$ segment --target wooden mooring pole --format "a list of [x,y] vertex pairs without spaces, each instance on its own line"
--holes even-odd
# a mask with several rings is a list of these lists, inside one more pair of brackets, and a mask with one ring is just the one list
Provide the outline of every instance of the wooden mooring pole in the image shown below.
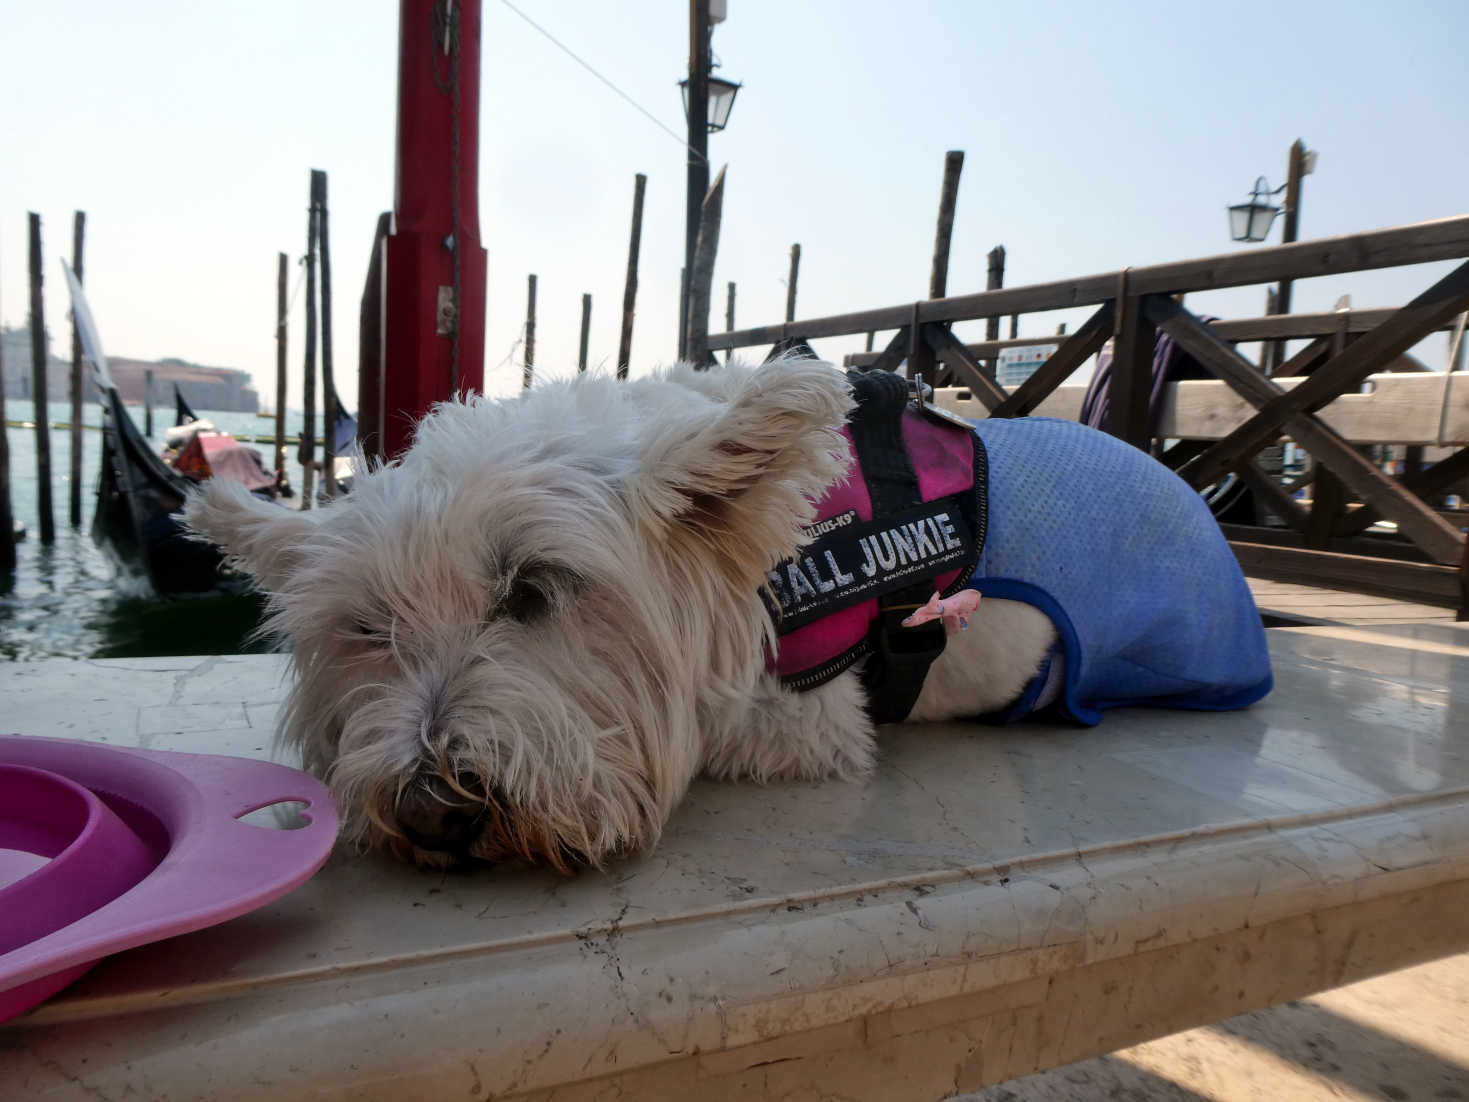
[[298,460],[302,466],[302,494],[301,509],[313,508],[315,488],[314,470],[315,462],[315,442],[317,323],[316,259],[317,249],[317,211],[313,201],[308,207],[308,246],[306,256],[305,350],[303,369],[303,421],[298,456]]
[[4,388],[3,341],[0,341],[0,591],[7,591],[12,587],[15,564],[15,526],[10,484],[10,463]]
[[638,285],[638,268],[646,178],[644,174],[638,173],[635,177],[635,186],[627,269],[624,291],[622,324],[616,370],[618,379],[626,379],[629,372],[633,326]]
[[316,211],[320,275],[320,314],[323,414],[322,449],[323,493],[328,500],[336,496],[335,461],[336,445],[336,428],[339,416],[333,369],[331,270],[328,226],[327,175],[323,170],[313,170],[311,176],[312,204]]
[[689,317],[687,325],[689,362],[700,368],[709,367],[713,362],[708,345],[708,328],[711,305],[712,279],[718,248],[726,170],[722,167],[705,197],[701,207],[699,233],[693,269],[688,282]]
[[50,546],[55,540],[51,477],[47,369],[42,263],[41,224],[39,213],[30,212],[29,219],[30,317],[34,407],[37,438],[37,464],[39,529],[41,544]]
[[144,433],[147,438],[151,440],[154,432],[153,419],[153,383],[154,375],[152,369],[147,369],[144,374],[144,388],[145,426]]
[[[81,501],[83,446],[83,390],[82,357],[79,332],[74,318],[72,328],[72,356],[70,374],[70,452],[69,520],[72,528],[80,528],[82,518]],[[79,285],[83,280],[83,251],[86,214],[77,210],[74,214],[72,268]]]
[[787,295],[785,321],[790,322],[795,321],[795,313],[798,277],[801,253],[801,247],[799,243],[794,243],[791,248],[787,286]]
[[537,275],[531,273],[528,277],[527,308],[525,327],[523,382],[523,390],[528,389],[532,386],[534,378],[535,326]]
[[[946,152],[931,269],[928,298],[935,299],[946,297],[947,277],[958,187],[964,159],[963,150]],[[917,333],[910,333],[910,352],[908,368],[910,378],[922,374],[934,387],[951,385],[957,380],[952,372],[936,363],[932,351]]]
[[[728,281],[727,286],[726,319],[726,333],[734,330],[735,319],[736,285],[735,281]],[[726,349],[726,363],[729,363],[733,355],[733,349]]]
[[277,287],[276,368],[274,445],[273,450],[273,465],[278,490],[287,481],[285,471],[285,415],[287,379],[288,333],[288,313],[287,290],[289,261],[286,253],[278,253]]
[[[987,255],[987,290],[997,290],[1003,288],[1006,251],[1003,245],[997,245]],[[996,315],[986,319],[986,341],[994,341],[999,339],[1000,325],[1000,317]],[[983,366],[991,378],[995,378],[997,374],[998,358],[988,358],[983,361]]]
[[686,107],[687,136],[684,269],[679,310],[679,359],[701,364],[690,348],[691,336],[688,331],[687,320],[691,314],[698,238],[703,217],[703,205],[710,187],[708,152],[708,122],[709,78],[712,67],[710,40],[710,0],[689,0],[689,50]]
[[[1307,150],[1302,140],[1298,139],[1289,147],[1286,192],[1283,214],[1282,243],[1287,245],[1298,240],[1302,180],[1306,172]],[[1281,279],[1277,286],[1274,307],[1270,313],[1287,314],[1291,312],[1293,281],[1289,279]],[[1265,365],[1267,374],[1272,374],[1284,362],[1286,345],[1284,341],[1276,340],[1267,345]]]
[[964,160],[964,151],[946,152],[930,278],[929,299],[945,298],[950,250],[959,182]]
[[589,334],[592,300],[592,296],[588,293],[584,293],[582,297],[582,308],[578,364],[578,373],[585,373],[587,369]]
[[680,311],[678,320],[677,357],[680,362],[688,360],[687,349],[687,330],[689,275],[689,268],[683,267],[680,273]]

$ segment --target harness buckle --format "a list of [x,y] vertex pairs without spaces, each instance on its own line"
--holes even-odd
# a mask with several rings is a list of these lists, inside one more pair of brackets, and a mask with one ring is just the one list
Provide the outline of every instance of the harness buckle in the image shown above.
[[870,714],[876,724],[901,722],[910,713],[920,694],[929,667],[942,653],[947,643],[947,632],[941,619],[910,627],[901,626],[915,606],[899,605],[881,609],[872,627],[873,649],[863,671],[863,681],[868,693]]
[[941,619],[905,628],[902,622],[914,611],[911,605],[883,608],[876,623],[877,650],[891,666],[916,667],[923,672],[943,651],[947,641],[947,632]]

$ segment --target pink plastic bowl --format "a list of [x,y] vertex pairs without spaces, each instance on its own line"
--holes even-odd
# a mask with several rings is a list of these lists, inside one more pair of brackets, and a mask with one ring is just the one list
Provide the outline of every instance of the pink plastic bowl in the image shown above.
[[[308,879],[329,856],[339,823],[330,795],[319,781],[295,769],[251,759],[137,749],[42,737],[0,736],[0,1022],[20,1013],[53,994],[108,954],[220,923],[277,899]],[[286,801],[303,803],[306,826],[295,830],[264,829],[240,819],[255,810]]]
[[[57,774],[32,767],[0,764],[0,852],[0,882],[10,881],[0,893],[0,954],[7,953],[67,926],[124,894],[146,878],[160,858],[110,809],[89,790]],[[72,981],[90,966],[85,963],[0,994],[0,1021],[12,1003],[39,1001]],[[27,853],[46,862],[16,880],[5,872],[24,860]]]

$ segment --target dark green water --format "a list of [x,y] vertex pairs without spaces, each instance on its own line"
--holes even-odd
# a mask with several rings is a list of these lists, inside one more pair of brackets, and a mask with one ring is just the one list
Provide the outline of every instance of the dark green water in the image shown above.
[[[53,430],[50,435],[56,541],[49,549],[40,545],[37,507],[36,436],[34,429],[8,428],[12,505],[17,524],[27,529],[27,538],[17,545],[17,571],[7,591],[0,592],[0,661],[27,661],[51,657],[79,658],[242,653],[264,650],[266,646],[249,638],[259,622],[262,601],[255,595],[158,599],[141,580],[119,575],[110,560],[92,542],[89,534],[100,462],[101,433],[90,430],[83,432],[82,528],[69,528],[70,439],[68,430]],[[219,428],[241,435],[265,435],[273,431],[273,422],[248,414],[199,411]],[[32,403],[10,400],[5,413],[11,421],[33,416]],[[155,438],[173,421],[171,406],[155,408]],[[69,420],[69,405],[51,403],[52,423]],[[86,425],[100,425],[100,407],[88,404],[83,415]],[[288,417],[288,432],[299,431],[299,415]],[[142,410],[137,410],[134,422],[143,427]],[[268,457],[269,445],[255,445]]]

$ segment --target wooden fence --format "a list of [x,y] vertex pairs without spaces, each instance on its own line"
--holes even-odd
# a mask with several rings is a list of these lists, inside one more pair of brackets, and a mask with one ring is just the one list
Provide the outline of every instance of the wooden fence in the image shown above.
[[[1390,595],[1456,609],[1461,620],[1469,617],[1469,540],[1429,499],[1469,476],[1469,447],[1399,480],[1389,476],[1317,413],[1469,308],[1469,220],[1467,216],[1040,284],[944,298],[715,334],[707,339],[711,350],[773,345],[772,354],[806,340],[892,330],[890,341],[863,367],[892,370],[906,360],[914,374],[967,387],[990,417],[1027,416],[1110,339],[1115,343],[1107,431],[1141,448],[1153,450],[1195,487],[1205,488],[1232,472],[1245,479],[1286,527],[1228,529],[1236,554],[1251,575]],[[1177,301],[1185,293],[1317,277],[1448,260],[1462,262],[1400,309],[1272,317],[1211,326]],[[1155,339],[1166,334],[1255,411],[1219,440],[1181,439],[1162,451],[1149,436],[1148,407]],[[992,341],[967,346],[950,331],[952,323],[1088,306],[1097,308],[1027,381],[1007,392],[981,365],[1001,347],[1039,341]],[[1311,510],[1304,509],[1278,480],[1259,470],[1257,454],[1284,435],[1310,452],[1317,473]],[[1344,554],[1336,545],[1379,520],[1391,521],[1407,546],[1379,555]],[[1241,341],[1287,338],[1310,341],[1268,376],[1233,346]],[[1305,376],[1288,390],[1277,380]]]

